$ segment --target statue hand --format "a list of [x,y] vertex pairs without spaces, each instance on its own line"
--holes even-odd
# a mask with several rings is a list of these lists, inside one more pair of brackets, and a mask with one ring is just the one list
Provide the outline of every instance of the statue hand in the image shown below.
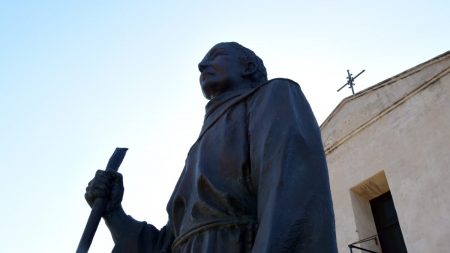
[[117,172],[98,170],[95,176],[88,184],[86,188],[85,198],[87,202],[91,207],[97,198],[102,198],[106,200],[107,204],[105,212],[103,216],[120,209],[123,196],[124,192],[123,181],[122,175]]

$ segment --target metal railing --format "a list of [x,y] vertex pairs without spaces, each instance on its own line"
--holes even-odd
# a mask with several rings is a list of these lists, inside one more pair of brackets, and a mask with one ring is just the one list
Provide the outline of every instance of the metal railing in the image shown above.
[[362,248],[354,245],[359,244],[373,240],[374,240],[376,245],[378,244],[378,240],[377,235],[373,235],[373,236],[368,237],[364,239],[359,240],[359,241],[352,243],[348,245],[350,252],[351,253],[353,253],[353,249],[358,249],[365,252],[374,253],[378,253],[378,252]]

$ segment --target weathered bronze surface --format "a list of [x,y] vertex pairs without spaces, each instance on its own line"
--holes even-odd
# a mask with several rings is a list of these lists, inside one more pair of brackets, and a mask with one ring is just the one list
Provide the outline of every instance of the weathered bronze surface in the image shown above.
[[123,195],[122,175],[115,172],[98,172],[87,188],[85,196],[90,206],[97,197],[109,198],[109,203],[103,217],[110,230],[115,243],[114,252],[124,252],[242,253],[246,252],[259,253],[274,252],[337,253],[335,235],[334,220],[327,168],[319,128],[309,105],[298,84],[288,79],[275,79],[268,81],[263,61],[250,50],[234,42],[218,44],[211,49],[199,64],[201,88],[205,97],[209,100],[201,133],[189,151],[184,168],[167,206],[168,224],[159,230],[145,222],[139,222],[124,213],[120,203]]

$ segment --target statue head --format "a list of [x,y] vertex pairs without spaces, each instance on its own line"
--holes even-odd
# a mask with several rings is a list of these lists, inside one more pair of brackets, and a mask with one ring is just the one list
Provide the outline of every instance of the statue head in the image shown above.
[[204,96],[208,99],[211,99],[229,91],[254,87],[266,81],[267,81],[267,73],[262,60],[251,50],[235,42],[224,42],[216,45],[212,48],[209,51],[199,64],[198,66],[201,73],[200,78],[200,82]]

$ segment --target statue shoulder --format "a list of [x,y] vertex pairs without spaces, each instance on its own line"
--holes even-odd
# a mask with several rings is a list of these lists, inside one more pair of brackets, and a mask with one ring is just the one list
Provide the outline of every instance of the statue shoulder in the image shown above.
[[270,80],[266,83],[271,84],[289,84],[298,86],[300,85],[296,82],[290,79],[286,78],[275,78]]
[[254,97],[264,96],[265,97],[271,97],[275,96],[276,97],[282,94],[290,91],[291,92],[296,92],[294,93],[300,92],[301,94],[301,89],[299,84],[294,81],[290,79],[284,78],[276,78],[268,81],[260,86],[256,92],[255,91]]

